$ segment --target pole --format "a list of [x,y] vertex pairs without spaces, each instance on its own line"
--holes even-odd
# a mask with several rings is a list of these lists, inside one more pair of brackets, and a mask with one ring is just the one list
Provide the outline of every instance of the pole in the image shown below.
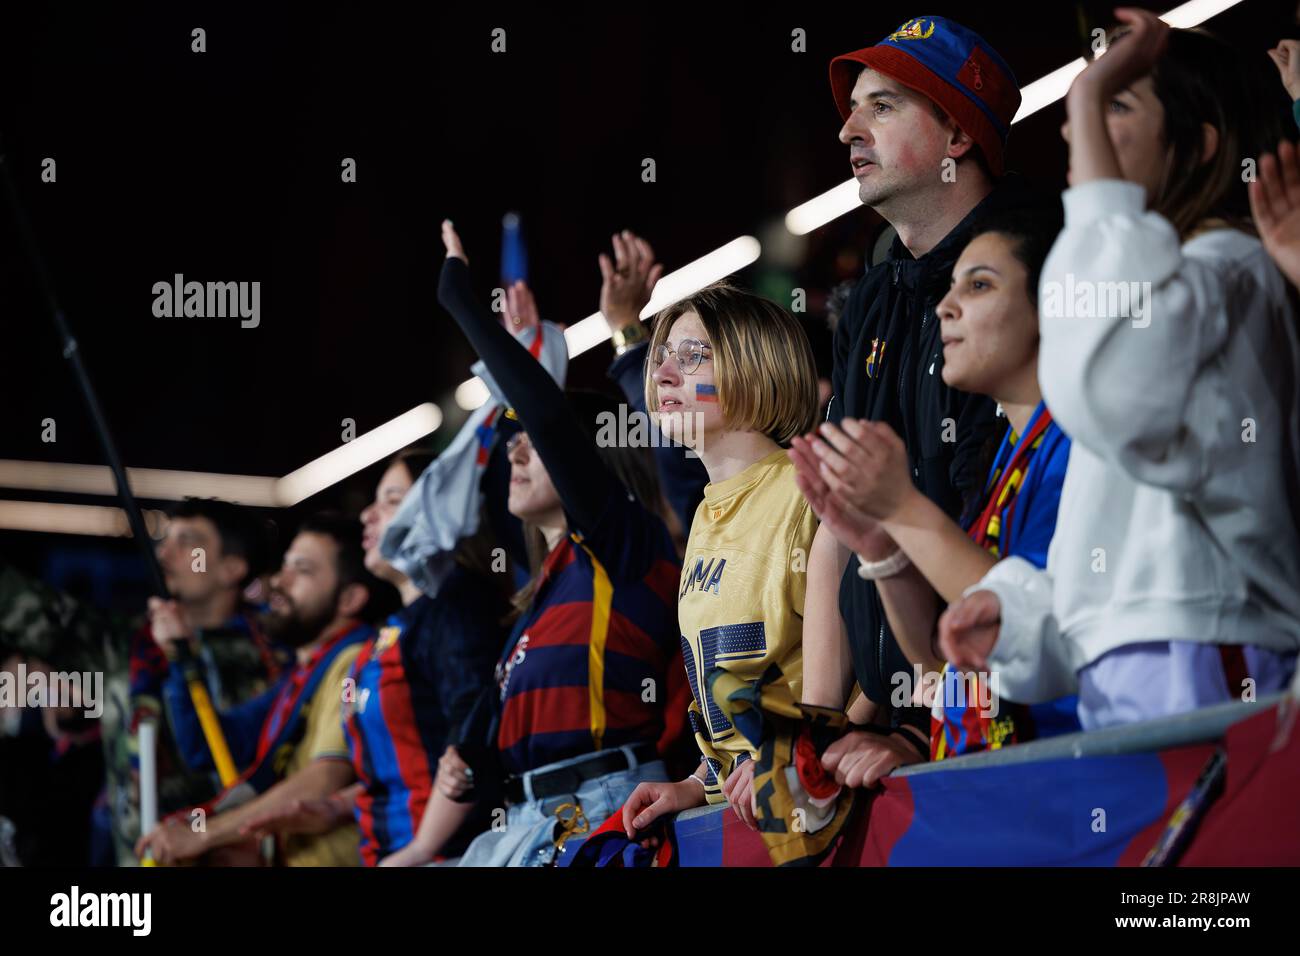
[[[140,826],[140,834],[150,833],[158,824],[157,795],[157,723],[152,719],[146,719],[141,721],[138,727],[137,748],[139,764]],[[147,853],[140,865],[148,867],[156,865],[151,854]]]
[[[168,594],[161,568],[158,562],[138,503],[130,489],[125,470],[83,361],[77,342],[68,325],[21,201],[9,165],[7,151],[0,142],[0,167],[20,236],[61,340],[63,356],[70,364],[91,418],[104,457],[114,476],[118,497],[126,514],[131,532],[141,551],[155,594],[166,598]],[[184,669],[188,689],[223,786],[229,786],[238,776],[213,706],[188,647],[182,642],[177,642],[177,664]]]

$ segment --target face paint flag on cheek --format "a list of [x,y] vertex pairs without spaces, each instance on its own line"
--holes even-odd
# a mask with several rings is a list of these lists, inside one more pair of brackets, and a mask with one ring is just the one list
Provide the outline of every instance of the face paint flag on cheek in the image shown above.
[[696,400],[699,402],[714,403],[718,403],[717,391],[715,385],[701,384],[696,384]]

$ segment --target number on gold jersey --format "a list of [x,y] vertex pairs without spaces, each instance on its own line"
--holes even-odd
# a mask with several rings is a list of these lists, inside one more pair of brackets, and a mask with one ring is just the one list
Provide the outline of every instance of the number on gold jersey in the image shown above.
[[708,674],[717,666],[731,662],[763,658],[766,654],[767,648],[764,622],[759,621],[705,628],[700,631],[700,658],[698,671],[691,643],[683,636],[682,641],[683,658],[692,692],[707,721],[707,737],[714,741],[726,740],[734,733],[733,727],[711,697],[706,700],[701,693],[701,687],[707,687]]

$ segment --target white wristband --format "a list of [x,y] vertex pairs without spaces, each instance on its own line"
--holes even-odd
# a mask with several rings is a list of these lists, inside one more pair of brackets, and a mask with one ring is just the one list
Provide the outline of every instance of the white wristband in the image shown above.
[[879,561],[869,561],[858,554],[859,566],[857,572],[860,577],[865,580],[877,580],[894,576],[906,568],[911,563],[906,553],[899,549],[888,557]]
[[688,778],[697,782],[707,791],[707,786],[704,780],[695,774],[693,773],[688,775]]

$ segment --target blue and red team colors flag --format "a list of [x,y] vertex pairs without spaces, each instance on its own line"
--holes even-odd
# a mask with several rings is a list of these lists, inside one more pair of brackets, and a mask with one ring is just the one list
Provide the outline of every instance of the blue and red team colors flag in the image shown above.
[[[822,860],[793,861],[826,866],[1046,866],[1128,866],[1165,862],[1185,866],[1300,865],[1300,815],[1293,804],[1300,787],[1300,701],[1289,697],[1230,727],[1221,741],[1134,754],[1063,759],[964,770],[957,767],[903,777],[886,777],[880,789],[863,795],[831,851]],[[746,827],[729,809],[674,822],[677,863],[682,866],[771,866],[764,837]]]

